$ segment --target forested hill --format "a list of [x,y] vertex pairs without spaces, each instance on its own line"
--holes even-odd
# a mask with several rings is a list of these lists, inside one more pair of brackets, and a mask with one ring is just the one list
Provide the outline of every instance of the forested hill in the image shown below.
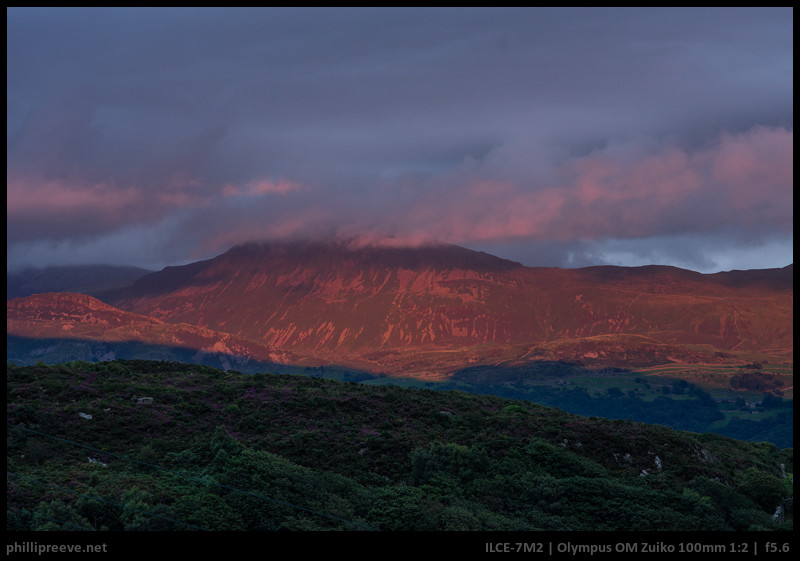
[[792,529],[792,490],[793,452],[772,445],[747,443],[716,435],[681,432],[664,427],[578,416],[526,402],[462,393],[370,386],[295,375],[242,374],[177,363],[139,361],[7,367],[7,529],[175,530],[180,529],[239,530],[608,530],[717,530]]

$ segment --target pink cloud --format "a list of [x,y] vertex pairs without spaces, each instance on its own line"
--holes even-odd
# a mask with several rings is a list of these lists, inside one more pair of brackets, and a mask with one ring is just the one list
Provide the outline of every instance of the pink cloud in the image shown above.
[[27,178],[12,178],[7,181],[7,215],[35,213],[71,213],[77,211],[102,212],[116,212],[127,206],[140,202],[143,198],[140,190],[134,187],[120,187],[110,183],[70,184],[56,180]]
[[716,150],[711,153],[709,159],[710,176],[727,199],[727,206],[748,218],[749,212],[756,216],[768,208],[785,219],[792,219],[793,175],[793,133],[784,129],[770,129],[763,127],[757,127],[743,135],[723,135]]
[[291,192],[305,190],[302,184],[282,178],[277,181],[269,179],[263,179],[250,182],[240,187],[231,184],[227,184],[222,188],[221,195],[225,197],[252,196],[257,196],[267,194],[285,194]]
[[692,151],[669,146],[647,154],[639,154],[632,148],[629,153],[618,147],[571,160],[552,170],[542,185],[531,185],[522,177],[505,181],[487,180],[478,176],[459,178],[462,183],[422,198],[394,223],[418,235],[422,230],[456,243],[496,240],[511,237],[525,237],[537,240],[601,239],[607,237],[633,238],[704,230],[710,227],[748,225],[754,228],[779,227],[791,231],[793,180],[793,132],[780,128],[770,129],[759,127],[738,135],[724,134],[712,145]]
[[204,196],[180,191],[178,192],[172,192],[158,193],[155,197],[159,204],[163,207],[170,208],[195,208],[208,206],[214,202],[215,197]]
[[[330,213],[324,209],[314,208],[306,208],[299,211],[279,217],[275,217],[265,220],[258,214],[227,214],[224,221],[218,221],[211,224],[201,218],[193,222],[191,229],[197,231],[199,238],[203,240],[199,251],[223,251],[234,245],[253,240],[318,237],[330,220]],[[237,221],[236,228],[229,228],[225,227],[232,219]],[[214,224],[219,227],[213,229]]]
[[253,195],[257,195],[273,193],[278,194],[284,194],[293,191],[297,191],[302,189],[302,186],[298,183],[286,180],[281,178],[276,182],[269,180],[261,180],[249,183],[247,186],[247,192]]
[[618,145],[554,165],[548,170],[535,169],[531,180],[519,172],[513,178],[495,179],[473,162],[447,174],[422,180],[404,179],[382,187],[384,197],[374,196],[382,205],[347,206],[320,189],[314,193],[319,212],[297,209],[273,218],[271,225],[259,228],[267,236],[331,233],[370,244],[411,245],[434,242],[471,243],[515,238],[536,241],[600,240],[606,238],[630,239],[708,231],[721,228],[780,229],[792,231],[793,133],[785,129],[757,128],[737,135],[723,134],[712,144],[691,151],[669,145],[644,152],[640,146]]
[[[335,183],[308,185],[291,179],[266,179],[217,187],[180,177],[159,186],[122,186],[111,183],[84,183],[12,177],[7,182],[8,217],[18,231],[32,239],[61,238],[65,233],[103,233],[125,225],[156,221],[176,209],[187,210],[176,223],[182,237],[197,241],[202,250],[223,250],[236,243],[265,238],[341,237],[370,245],[417,245],[434,242],[469,244],[520,238],[534,242],[641,238],[736,229],[753,233],[793,231],[793,132],[787,129],[758,127],[739,134],[722,134],[711,144],[691,150],[668,144],[645,150],[642,143],[621,144],[545,165],[539,157],[526,158],[519,145],[479,162],[472,160],[443,173],[422,178],[410,175],[397,180],[384,180],[375,189],[351,190]],[[503,160],[514,173],[498,174],[493,163]],[[45,226],[26,226],[32,216],[47,218]]]

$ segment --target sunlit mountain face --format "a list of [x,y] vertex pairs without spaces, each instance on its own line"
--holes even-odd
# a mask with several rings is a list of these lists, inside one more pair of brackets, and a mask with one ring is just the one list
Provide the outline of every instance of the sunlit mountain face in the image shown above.
[[104,302],[57,297],[8,301],[8,334],[23,337],[73,337],[170,343],[278,362],[340,365],[375,372],[437,378],[470,364],[520,364],[536,360],[571,360],[585,363],[640,366],[678,362],[721,362],[745,352],[789,356],[793,348],[793,267],[705,275],[672,267],[593,267],[582,269],[534,268],[456,246],[438,245],[411,248],[355,246],[344,242],[306,243],[255,243],[238,246],[215,258],[142,276],[133,285],[100,295]]
[[120,310],[88,295],[73,293],[45,293],[7,301],[7,346],[9,358],[22,362],[44,359],[50,362],[61,360],[112,360],[118,358],[137,358],[144,356],[164,360],[181,360],[231,369],[248,366],[274,369],[279,365],[292,363],[303,364],[302,357],[289,353],[278,351],[233,335],[182,323],[172,324],[153,318]]

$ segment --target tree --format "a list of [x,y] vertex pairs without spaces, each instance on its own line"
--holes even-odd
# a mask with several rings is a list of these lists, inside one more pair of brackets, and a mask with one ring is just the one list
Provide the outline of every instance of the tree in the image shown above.
[[174,515],[166,505],[154,504],[154,500],[151,494],[136,487],[122,493],[123,510],[120,519],[126,531],[166,531],[173,530],[180,526],[175,524]]
[[744,476],[739,488],[740,492],[757,504],[765,511],[772,511],[784,501],[786,490],[785,484],[778,478],[754,467],[750,467],[745,470]]
[[176,516],[181,521],[207,530],[224,531],[240,531],[246,529],[241,517],[223,498],[204,490],[198,493],[181,497],[176,502],[174,507]]
[[60,499],[56,499],[52,501],[40,503],[33,513],[32,522],[32,529],[38,531],[70,531],[91,530],[93,529],[89,521]]

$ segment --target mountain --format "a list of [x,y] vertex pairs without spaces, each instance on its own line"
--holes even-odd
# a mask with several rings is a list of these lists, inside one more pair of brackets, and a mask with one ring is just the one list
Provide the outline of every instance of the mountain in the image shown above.
[[[235,337],[260,347],[294,353],[318,364],[334,364],[389,374],[440,377],[471,364],[515,364],[544,359],[581,361],[585,363],[641,366],[671,362],[718,362],[732,353],[764,353],[790,357],[793,349],[793,267],[756,271],[738,271],[708,275],[671,267],[592,267],[581,269],[534,268],[456,246],[442,245],[417,248],[358,247],[344,242],[307,243],[253,243],[235,247],[216,258],[145,275],[129,286],[104,293],[103,300],[117,309],[168,324],[185,324]],[[36,335],[24,321],[24,306],[15,303],[15,322],[7,333],[19,336]]]
[[45,293],[7,301],[7,339],[9,351],[22,363],[32,363],[38,360],[50,362],[62,362],[64,353],[76,353],[75,347],[85,346],[87,342],[102,342],[99,346],[90,347],[89,356],[82,354],[68,358],[72,360],[106,360],[127,357],[126,347],[138,349],[145,344],[150,357],[162,356],[166,359],[182,358],[197,363],[244,369],[251,361],[262,367],[302,362],[302,358],[291,352],[276,351],[232,335],[186,324],[170,324],[157,319],[120,310],[87,295],[74,293]]
[[54,266],[42,268],[29,268],[7,273],[7,299],[28,296],[34,294],[50,292],[74,292],[95,295],[100,294],[106,291],[130,285],[139,278],[153,271],[137,267],[101,265],[83,265],[79,266]]

